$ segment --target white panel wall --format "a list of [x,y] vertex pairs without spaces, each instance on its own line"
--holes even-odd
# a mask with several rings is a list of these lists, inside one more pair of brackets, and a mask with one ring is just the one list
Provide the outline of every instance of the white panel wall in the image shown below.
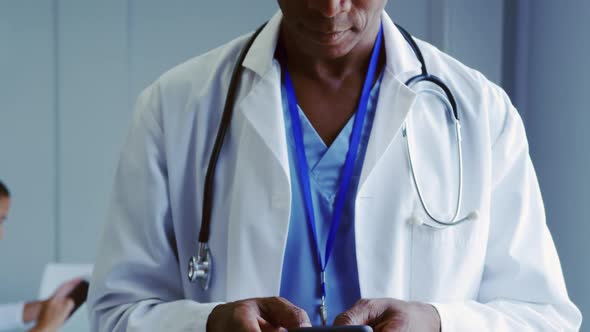
[[438,0],[446,3],[443,29],[447,29],[443,35],[443,41],[444,49],[467,65],[477,69],[493,82],[500,83],[502,77],[503,35],[503,1],[493,0]]
[[208,2],[185,0],[168,1],[164,3],[158,0],[129,0],[130,11],[129,22],[130,43],[129,47],[131,96],[135,96],[144,88],[167,70],[178,64],[223,44],[228,41],[255,29],[269,19],[278,8],[275,1],[261,0],[249,0],[247,4],[233,0],[219,0]]
[[480,71],[490,80],[499,84],[502,79],[503,55],[504,1],[472,0],[390,0],[387,6],[388,11],[396,21],[406,28],[415,36],[428,41],[465,64]]
[[0,1],[0,178],[10,184],[14,197],[13,212],[7,221],[5,239],[0,242],[0,302],[34,297],[37,293],[40,277],[44,263],[53,259],[55,252],[56,189],[55,174],[56,153],[55,83],[55,73],[53,9],[51,0],[20,0],[7,5]]
[[128,90],[128,70],[127,7],[126,2],[117,0],[101,1],[60,0],[58,4],[58,36],[59,74],[58,78],[59,122],[59,185],[58,260],[70,262],[90,262],[93,258],[94,252],[106,215],[107,203],[120,147],[131,116]]
[[386,10],[396,23],[401,25],[409,31],[410,33],[418,38],[432,41],[432,35],[433,25],[437,23],[430,19],[431,10],[430,12],[431,4],[440,0],[389,0],[386,7]]

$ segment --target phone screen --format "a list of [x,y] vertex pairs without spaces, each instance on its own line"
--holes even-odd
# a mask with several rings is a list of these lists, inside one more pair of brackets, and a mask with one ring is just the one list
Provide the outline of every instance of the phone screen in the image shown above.
[[74,307],[69,317],[71,317],[82,304],[86,301],[88,293],[89,287],[89,282],[85,280],[83,280],[68,294],[68,297],[72,299],[74,302]]

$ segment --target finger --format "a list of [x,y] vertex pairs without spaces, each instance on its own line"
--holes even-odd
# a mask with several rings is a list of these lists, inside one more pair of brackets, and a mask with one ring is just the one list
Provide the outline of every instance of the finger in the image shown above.
[[388,319],[384,320],[374,327],[374,332],[383,332],[402,331],[404,325],[402,321],[395,319],[395,317],[391,317]]
[[71,314],[73,309],[74,309],[75,304],[73,300],[71,299],[67,299],[64,304],[62,308],[62,312],[65,317],[67,317]]
[[366,324],[368,320],[368,315],[366,315],[365,311],[368,305],[368,300],[358,300],[351,308],[340,314],[335,318],[333,325],[336,326],[362,325]]
[[380,300],[371,300],[361,299],[354,304],[351,308],[337,316],[333,324],[335,326],[368,325],[374,326],[378,324],[380,319],[387,308]]
[[[250,306],[246,305],[244,306],[239,306],[233,313],[234,325],[230,327],[232,331],[249,332],[262,332],[259,322],[260,318],[257,308],[254,305]],[[227,330],[227,326],[226,326],[224,330]]]
[[247,332],[264,332],[261,328],[257,318],[254,316],[244,316],[246,317],[241,317],[239,324],[241,328],[240,331]]
[[64,298],[84,279],[78,278],[76,278],[62,284],[56,291],[53,296],[54,297],[60,298]]
[[304,310],[294,305],[286,299],[277,297],[276,297],[262,299],[259,303],[262,317],[264,319],[276,327],[282,327],[288,329],[303,327],[311,327],[310,319]]
[[271,323],[260,317],[258,319],[259,326],[261,331],[264,332],[286,332],[286,330],[279,327],[277,327],[271,324]]
[[68,315],[71,313],[75,306],[75,302],[71,299],[68,299],[65,304],[64,309],[65,313],[66,311]]
[[73,300],[69,299],[68,298],[65,302],[61,303],[59,308],[55,315],[55,320],[61,325],[68,318],[72,311],[75,305]]

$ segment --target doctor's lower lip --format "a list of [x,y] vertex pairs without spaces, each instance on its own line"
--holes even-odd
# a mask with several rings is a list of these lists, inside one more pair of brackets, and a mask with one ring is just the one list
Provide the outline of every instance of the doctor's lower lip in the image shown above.
[[326,32],[316,31],[309,29],[306,28],[306,31],[309,36],[316,42],[322,44],[334,44],[338,42],[346,33],[348,30],[330,32]]

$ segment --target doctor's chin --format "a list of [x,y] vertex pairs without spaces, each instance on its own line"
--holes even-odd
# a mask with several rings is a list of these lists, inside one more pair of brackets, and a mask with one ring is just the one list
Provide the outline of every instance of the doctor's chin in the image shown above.
[[183,332],[271,331],[316,332],[584,331],[583,314],[590,314],[590,262],[583,257],[589,248],[588,198],[590,159],[586,124],[590,122],[584,87],[590,87],[590,60],[576,55],[590,53],[590,44],[577,34],[589,30],[590,2],[563,3],[522,1],[332,0],[306,0],[189,2],[173,0],[160,3],[130,1],[101,3],[50,1],[0,2],[0,35],[4,41],[0,58],[0,139],[0,261],[4,267],[0,287],[0,331]]

